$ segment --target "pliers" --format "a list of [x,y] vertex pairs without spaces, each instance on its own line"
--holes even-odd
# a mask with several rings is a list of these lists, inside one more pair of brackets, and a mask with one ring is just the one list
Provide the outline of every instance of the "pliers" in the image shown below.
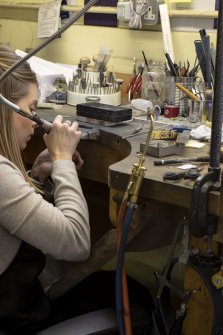
[[191,168],[191,169],[181,172],[178,173],[174,172],[168,172],[164,173],[163,178],[164,181],[176,181],[182,179],[188,180],[188,179],[192,180],[196,180],[200,175],[200,174],[197,169],[198,168]]
[[128,99],[130,102],[132,98],[133,100],[134,95],[138,93],[141,93],[142,85],[142,75],[144,70],[144,66],[143,64],[139,66],[139,70],[137,74],[134,74],[129,83],[127,87],[126,93],[128,93]]

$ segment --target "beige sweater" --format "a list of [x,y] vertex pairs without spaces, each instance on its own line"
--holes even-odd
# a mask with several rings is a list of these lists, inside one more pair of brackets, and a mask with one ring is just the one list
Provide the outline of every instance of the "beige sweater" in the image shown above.
[[89,256],[90,248],[90,238],[89,217],[87,205],[80,185],[75,166],[72,161],[54,161],[52,169],[52,178],[55,188],[54,198],[55,206],[44,200],[41,195],[36,193],[32,187],[25,181],[23,176],[16,166],[4,157],[0,155],[0,255],[0,275],[7,268],[15,256],[19,248],[22,240],[56,259],[60,259],[70,261],[80,261],[85,259]]

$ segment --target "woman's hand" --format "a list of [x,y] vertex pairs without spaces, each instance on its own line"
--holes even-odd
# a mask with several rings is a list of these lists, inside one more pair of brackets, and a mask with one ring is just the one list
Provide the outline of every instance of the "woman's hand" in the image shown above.
[[50,157],[52,161],[57,160],[71,160],[75,152],[77,146],[80,140],[81,135],[81,131],[78,130],[78,124],[75,120],[71,125],[66,122],[62,123],[63,119],[62,115],[58,115],[52,124],[52,127],[49,134],[45,134],[43,138],[44,138],[45,143],[49,152]]
[[49,153],[47,149],[46,149],[40,153],[37,157],[32,167],[30,175],[32,177],[38,177],[41,182],[43,182],[51,175],[52,169],[52,162]]
[[[30,175],[32,177],[38,177],[41,182],[43,182],[51,175],[52,171],[52,162],[49,153],[47,149],[46,149],[40,153],[37,157],[32,167]],[[73,155],[72,159],[75,165],[77,170],[81,170],[82,167],[84,163],[83,159],[81,157],[80,153],[76,150]]]
[[76,150],[74,154],[73,155],[73,162],[75,163],[76,167],[77,170],[81,170],[82,167],[84,163],[83,159],[81,157],[80,153]]

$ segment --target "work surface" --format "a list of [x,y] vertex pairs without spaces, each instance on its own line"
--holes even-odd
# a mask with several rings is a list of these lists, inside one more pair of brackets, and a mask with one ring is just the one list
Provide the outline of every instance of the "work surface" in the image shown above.
[[[134,131],[142,124],[134,118],[134,121],[108,127],[79,122],[80,128],[84,131],[94,128],[99,129],[100,135],[97,141],[99,145],[105,145],[106,148],[112,147],[118,153],[117,157],[108,162],[108,171],[100,171],[97,175],[97,171],[91,172],[94,179],[108,184],[109,187],[121,191],[125,191],[134,164],[139,162],[138,154],[140,150],[140,143],[146,141],[149,127],[149,123],[145,122],[141,131],[133,136]],[[195,182],[189,180],[182,180],[174,182],[163,181],[163,174],[166,172],[179,172],[178,165],[164,166],[154,166],[154,162],[157,158],[146,156],[144,165],[146,169],[145,176],[139,194],[141,197],[155,200],[184,207],[190,207],[191,201],[191,191]],[[64,119],[76,120],[76,110],[74,106],[64,105],[55,110],[49,109],[41,109],[37,112],[41,117],[52,122],[56,115],[60,114],[64,116]],[[202,149],[188,148],[184,148],[181,156],[173,155],[164,158],[166,159],[180,157],[191,157],[208,155],[209,149],[209,144],[207,143]],[[211,192],[209,199],[209,211],[219,216],[219,206],[220,192]],[[81,147],[92,147],[92,151],[90,150],[89,155],[95,154],[97,157],[97,143],[91,141],[81,141]],[[87,170],[90,168],[87,166],[89,158],[92,165],[93,158],[85,157],[85,166],[82,174],[88,176]],[[207,173],[208,164],[203,164],[201,174]],[[100,157],[101,164],[102,166],[104,157]],[[160,122],[155,123],[160,127]],[[196,164],[201,166],[201,163]]]
[[[104,207],[108,210],[108,198],[103,195],[99,198],[97,192],[101,186],[109,187],[110,192],[109,205],[109,216],[112,223],[117,223],[117,210],[120,199],[116,202],[112,200],[120,193],[124,193],[129,181],[133,166],[139,162],[140,142],[145,142],[148,132],[149,124],[143,124],[143,130],[147,133],[131,135],[139,127],[140,123],[135,121],[110,127],[105,127],[79,122],[80,127],[84,133],[93,128],[99,128],[100,137],[96,140],[80,141],[78,148],[85,163],[79,174],[87,182],[83,185],[89,190],[89,185],[93,180],[93,187],[90,191],[93,196],[87,199],[91,209],[90,218],[95,215],[95,219],[91,225],[93,234],[95,225],[100,230],[105,227],[106,218],[100,219]],[[176,166],[154,166],[154,162],[157,158],[146,156],[144,165],[146,169],[142,184],[139,191],[140,200],[142,200],[141,213],[142,224],[147,223],[145,227],[128,246],[131,251],[153,250],[171,243],[175,228],[191,205],[191,198],[194,182],[189,180],[182,180],[175,182],[169,182],[163,181],[163,174],[168,171],[179,172]],[[207,289],[198,275],[189,268],[184,275],[185,288],[200,294],[193,294],[188,307],[189,312],[184,323],[184,335],[191,335],[200,334],[207,335],[211,334],[212,320],[212,300],[207,294]],[[65,106],[55,111],[46,109],[37,111],[39,115],[50,122],[59,114],[63,115],[65,119],[76,120],[75,108],[71,106]],[[211,192],[209,196],[209,213],[216,214],[221,219],[223,212],[220,205],[221,199],[221,192]],[[181,156],[172,155],[164,158],[201,156],[208,155],[210,145],[206,143],[203,149],[185,148]],[[193,238],[192,244],[202,250],[206,247],[203,239]],[[40,150],[40,144],[43,145],[42,136],[34,136],[34,146]],[[222,229],[219,229],[219,233],[215,235],[215,241],[222,243],[223,239]],[[201,174],[207,173],[208,164],[204,164]],[[28,156],[33,160],[32,154],[34,149],[30,149]]]

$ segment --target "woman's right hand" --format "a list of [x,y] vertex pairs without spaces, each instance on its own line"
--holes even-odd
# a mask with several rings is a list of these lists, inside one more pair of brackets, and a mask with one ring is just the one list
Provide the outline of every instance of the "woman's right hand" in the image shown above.
[[72,160],[72,157],[80,140],[81,132],[78,128],[78,124],[75,120],[71,125],[65,122],[63,124],[63,117],[60,115],[58,115],[53,122],[51,129],[49,134],[45,134],[43,138],[44,138],[45,143],[49,152],[50,157],[52,161],[59,160]]

